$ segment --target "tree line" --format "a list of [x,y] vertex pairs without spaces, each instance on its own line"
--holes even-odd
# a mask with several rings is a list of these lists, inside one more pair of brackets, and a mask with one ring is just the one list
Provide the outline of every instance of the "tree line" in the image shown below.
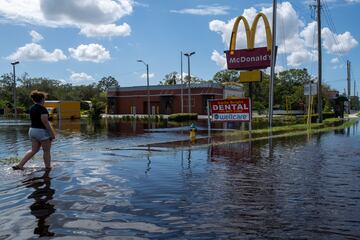
[[[274,108],[283,109],[285,110],[287,107],[292,110],[304,110],[304,106],[308,100],[304,94],[304,85],[307,84],[316,82],[316,78],[309,74],[306,68],[302,69],[291,69],[279,72],[275,75],[274,90]],[[270,75],[263,72],[263,79],[259,82],[252,83],[252,88],[253,108],[260,111],[268,109],[269,95],[269,83]],[[226,84],[232,84],[241,85],[247,97],[250,93],[249,91],[250,85],[249,83],[239,84],[240,71],[231,70],[223,70],[214,74],[213,78],[207,81],[193,77],[190,78],[190,83],[210,82]],[[322,89],[323,107],[324,111],[330,111],[332,106],[328,96],[331,91],[336,91],[331,89],[331,87],[326,84],[322,84]],[[181,84],[181,75],[176,72],[172,72],[165,75],[164,79],[159,83],[164,85]],[[186,75],[183,79],[183,83],[188,83],[189,79]],[[316,96],[313,102],[317,102]]]
[[[63,83],[62,81],[41,77],[31,77],[26,73],[16,79],[16,107],[25,111],[33,104],[29,96],[30,92],[34,89],[48,93],[47,100],[71,100],[84,101],[89,100],[98,103],[106,103],[106,91],[111,87],[119,87],[118,81],[112,76],[103,77],[99,82],[86,85],[73,85],[69,83]],[[6,108],[13,109],[13,98],[14,80],[12,74],[4,74],[0,76],[0,108]]]
[[[105,105],[107,101],[106,96],[106,92],[110,87],[120,87],[118,80],[111,76],[104,77],[96,83],[85,85],[74,85],[57,80],[41,77],[31,77],[26,73],[16,79],[16,85],[17,107],[25,110],[29,108],[32,104],[29,93],[35,89],[49,93],[47,100],[77,100],[81,101],[90,100]],[[310,75],[306,69],[291,69],[276,73],[274,91],[274,108],[286,109],[286,102],[290,109],[303,109],[304,105],[307,101],[304,95],[304,85],[316,81],[316,79]],[[265,73],[261,82],[252,83],[253,108],[259,110],[263,110],[268,109],[269,75]],[[12,74],[3,74],[0,78],[0,108],[13,108],[13,90],[14,84]],[[227,70],[216,72],[211,80],[205,80],[191,76],[189,81],[192,83],[209,82],[218,83],[238,83],[239,79],[239,71]],[[180,74],[175,71],[165,75],[163,79],[159,84],[167,85],[180,84],[181,80]],[[332,89],[324,83],[323,88],[323,109],[326,110],[330,108],[330,103],[327,94]],[[241,84],[246,96],[249,96],[249,84]],[[183,83],[189,83],[188,76],[183,76]]]

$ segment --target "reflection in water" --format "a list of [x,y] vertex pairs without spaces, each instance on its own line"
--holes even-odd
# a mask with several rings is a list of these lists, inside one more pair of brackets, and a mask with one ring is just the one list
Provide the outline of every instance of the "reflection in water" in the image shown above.
[[[33,232],[38,236],[55,236],[63,239],[259,239],[360,239],[358,207],[360,203],[360,187],[359,183],[360,169],[360,134],[357,126],[352,127],[354,131],[347,130],[340,132],[297,136],[221,145],[213,139],[213,146],[208,148],[189,144],[188,130],[160,131],[146,131],[146,125],[139,121],[124,124],[119,121],[105,121],[105,124],[95,126],[85,122],[81,123],[80,133],[67,128],[60,130],[54,149],[54,166],[57,177],[51,178],[48,173],[36,178],[39,173],[13,172],[6,171],[10,166],[0,165],[0,182],[4,183],[0,188],[0,239],[34,239]],[[0,128],[0,156],[10,156],[14,140],[11,136],[18,130],[17,143],[21,152],[26,150],[29,141],[21,142],[26,137],[27,127]],[[184,140],[168,147],[156,148],[147,144],[180,140]],[[53,198],[56,189],[56,203]]]
[[56,209],[55,209],[53,204],[51,204],[55,190],[51,188],[51,179],[49,175],[51,171],[46,170],[42,177],[36,177],[23,181],[27,188],[32,188],[35,190],[27,197],[30,199],[34,199],[35,202],[30,206],[31,214],[35,216],[38,220],[37,226],[34,230],[34,234],[41,236],[39,237],[46,236],[54,236],[54,233],[49,231],[49,225],[47,225],[46,220],[50,215],[54,213]]
[[253,150],[251,141],[247,142],[228,145],[219,145],[209,146],[209,158],[211,162],[222,162],[226,161],[231,162],[239,162],[237,161],[246,162],[251,162],[253,161],[252,156],[252,150]]
[[145,174],[148,174],[150,172],[151,168],[151,161],[150,157],[151,153],[150,147],[148,144],[147,153],[147,162],[148,160],[147,165],[145,172]]

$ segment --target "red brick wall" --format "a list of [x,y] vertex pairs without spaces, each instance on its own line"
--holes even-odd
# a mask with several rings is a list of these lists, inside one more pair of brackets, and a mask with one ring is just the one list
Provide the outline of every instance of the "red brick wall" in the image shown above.
[[[123,91],[114,91],[108,92],[108,99],[112,98],[115,103],[113,110],[109,110],[109,113],[118,114],[131,114],[131,106],[136,106],[136,114],[147,114],[147,89],[143,90]],[[152,90],[151,88],[150,92],[151,112],[154,105],[156,113],[164,114],[179,113],[181,112],[181,89],[170,89]],[[195,112],[199,114],[206,114],[206,99],[211,98],[222,98],[224,89],[218,88],[191,88],[191,112]],[[183,88],[183,102],[184,106],[183,108],[184,112],[188,112],[188,88]],[[165,103],[171,101],[170,105]]]

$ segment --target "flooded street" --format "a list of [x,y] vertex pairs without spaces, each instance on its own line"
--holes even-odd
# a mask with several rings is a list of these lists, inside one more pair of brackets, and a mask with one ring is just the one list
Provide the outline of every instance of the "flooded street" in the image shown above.
[[[117,120],[108,120],[94,126],[86,121],[70,121],[57,123],[57,138],[52,148],[53,169],[50,173],[43,170],[42,152],[29,162],[25,171],[12,171],[11,166],[15,163],[9,158],[20,157],[31,147],[27,134],[29,122],[0,120],[0,239],[35,239],[42,235],[54,239],[275,239],[360,239],[360,129],[358,124],[344,130],[309,136],[288,137],[234,144],[206,146],[193,145],[189,143],[188,127],[181,127],[156,125],[154,131],[146,131],[147,125],[139,122],[135,124],[121,122]],[[186,140],[171,147],[162,144],[180,140]],[[196,137],[206,137],[206,131],[200,131]]]

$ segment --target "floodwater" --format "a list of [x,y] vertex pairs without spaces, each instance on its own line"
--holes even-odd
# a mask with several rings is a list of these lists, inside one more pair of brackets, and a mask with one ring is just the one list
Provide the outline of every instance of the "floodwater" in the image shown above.
[[[181,127],[152,125],[153,131],[144,131],[148,125],[141,123],[124,123],[114,120],[107,120],[98,125],[91,124],[86,121],[66,121],[56,124],[58,134],[52,150],[53,168],[51,172],[44,172],[40,153],[31,161],[24,172],[11,170],[12,158],[22,156],[30,145],[27,137],[28,121],[0,121],[0,239],[36,239],[40,237],[55,239],[204,239],[360,239],[360,130],[358,125],[339,131],[310,136],[300,136],[234,144],[206,146],[191,145],[188,140],[188,127]],[[199,133],[197,137],[206,137],[206,131]],[[176,145],[166,144],[178,140]]]

